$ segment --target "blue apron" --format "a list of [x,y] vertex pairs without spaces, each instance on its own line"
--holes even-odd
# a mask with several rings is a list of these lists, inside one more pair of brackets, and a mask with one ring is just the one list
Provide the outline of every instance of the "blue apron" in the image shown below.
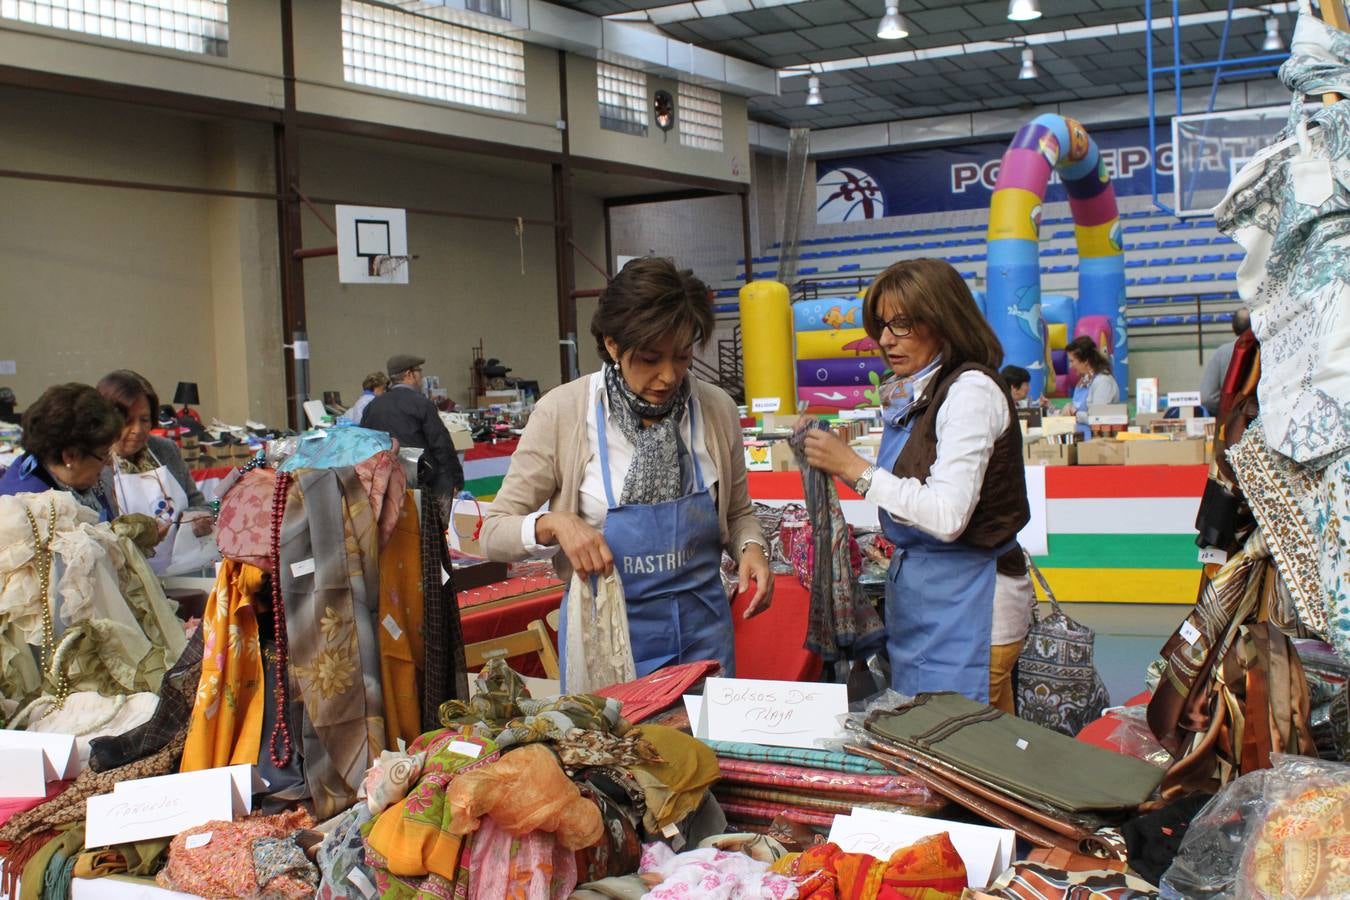
[[[886,579],[886,628],[893,689],[910,696],[921,692],[954,691],[978,702],[988,703],[990,646],[997,558],[1013,544],[988,551],[957,542],[944,542],[914,527],[898,524],[883,509],[878,516],[884,535],[896,545]],[[890,472],[909,438],[916,416],[897,426],[886,426],[878,453],[878,467]]]
[[[1091,381],[1085,384],[1081,382],[1074,387],[1071,397],[1071,401],[1076,411],[1086,417],[1089,391]],[[1091,430],[1089,425],[1078,423],[1075,430],[1083,440],[1091,439]]]
[[[711,659],[720,661],[726,677],[734,677],[734,641],[730,605],[720,574],[722,551],[720,525],[716,505],[705,485],[695,449],[697,420],[695,400],[689,401],[694,492],[678,499],[654,504],[617,505],[611,482],[604,403],[597,399],[596,412],[598,447],[608,509],[603,531],[624,590],[630,637],[638,677],[668,665]],[[565,658],[567,610],[564,597],[559,643],[564,652],[561,669],[566,670]]]

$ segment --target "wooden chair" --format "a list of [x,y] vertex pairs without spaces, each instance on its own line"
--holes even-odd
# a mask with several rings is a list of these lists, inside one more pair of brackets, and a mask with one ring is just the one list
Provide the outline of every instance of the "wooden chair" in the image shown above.
[[484,665],[489,654],[496,655],[503,654],[508,658],[531,653],[537,653],[547,678],[560,679],[560,671],[558,657],[551,637],[543,621],[538,619],[529,623],[526,630],[466,645],[465,650],[466,667],[475,672]]

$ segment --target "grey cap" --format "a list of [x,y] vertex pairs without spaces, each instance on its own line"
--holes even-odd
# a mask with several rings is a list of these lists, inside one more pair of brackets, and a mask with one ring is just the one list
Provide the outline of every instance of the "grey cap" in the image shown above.
[[412,369],[419,367],[425,363],[425,359],[414,355],[406,354],[397,354],[388,358],[386,371],[391,378],[395,378]]

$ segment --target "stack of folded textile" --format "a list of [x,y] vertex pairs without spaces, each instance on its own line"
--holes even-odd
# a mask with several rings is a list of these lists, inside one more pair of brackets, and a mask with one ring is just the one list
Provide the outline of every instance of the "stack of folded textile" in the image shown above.
[[836,814],[847,814],[855,805],[919,815],[930,815],[946,802],[916,778],[900,775],[880,764],[855,754],[821,749],[780,748],[753,744],[707,741],[717,755],[722,777],[712,790],[731,824],[749,831],[765,831],[776,816],[827,831]]
[[867,716],[864,735],[850,749],[901,774],[911,776],[935,792],[1022,836],[1034,845],[1109,856],[1123,853],[1123,841],[1111,826],[1126,819],[1151,797],[1164,772],[1142,761],[1097,748],[952,693],[920,694],[910,703],[893,710],[878,710]]

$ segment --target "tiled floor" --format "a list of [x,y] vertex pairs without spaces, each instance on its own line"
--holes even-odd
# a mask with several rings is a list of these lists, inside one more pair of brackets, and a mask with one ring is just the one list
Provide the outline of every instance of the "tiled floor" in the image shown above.
[[[1189,610],[1188,606],[1152,604],[1110,604],[1068,603],[1060,606],[1066,614],[1096,631],[1094,661],[1107,686],[1113,704],[1120,704],[1145,688],[1144,679],[1146,668],[1158,655],[1162,646],[1175,630]],[[1040,607],[1043,614],[1050,609],[1044,602]]]

